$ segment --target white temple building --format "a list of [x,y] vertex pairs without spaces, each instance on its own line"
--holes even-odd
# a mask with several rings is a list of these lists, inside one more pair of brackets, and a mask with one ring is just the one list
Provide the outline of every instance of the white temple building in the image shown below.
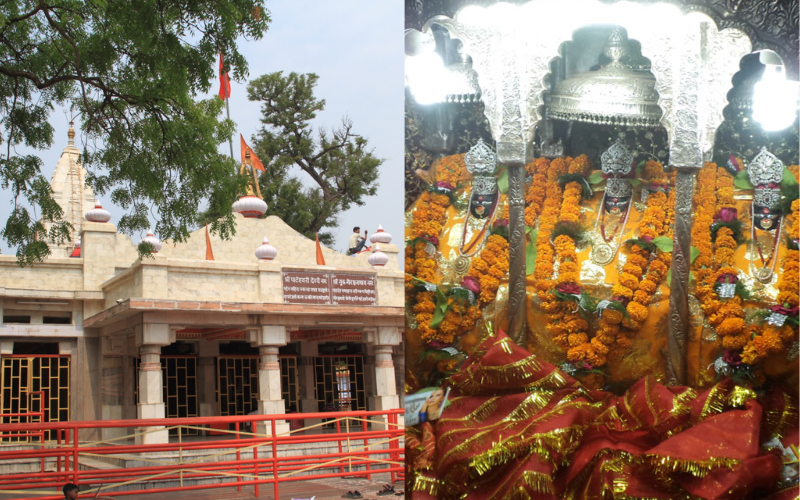
[[[283,413],[287,411],[374,410],[399,408],[404,364],[402,340],[404,285],[396,244],[380,243],[381,254],[364,253],[353,258],[323,247],[324,265],[316,265],[316,245],[276,217],[253,219],[236,214],[237,234],[227,242],[198,228],[185,243],[159,242],[160,251],[141,260],[130,237],[119,233],[112,222],[93,222],[85,219],[96,203],[70,129],[69,139],[50,181],[67,220],[74,226],[73,242],[51,247],[53,255],[32,267],[18,267],[15,256],[0,254],[0,414],[30,411],[32,392],[44,391],[46,421],[123,419]],[[164,442],[169,438],[166,430],[140,436],[142,442]],[[349,374],[350,392],[346,394],[337,383],[336,372]],[[116,431],[105,430],[96,437],[109,440]],[[3,423],[21,421],[0,415]],[[207,260],[209,244],[215,260]]]

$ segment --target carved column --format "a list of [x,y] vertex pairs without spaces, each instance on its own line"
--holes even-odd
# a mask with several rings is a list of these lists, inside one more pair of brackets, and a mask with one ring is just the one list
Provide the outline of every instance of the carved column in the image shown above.
[[[258,368],[259,392],[258,413],[264,415],[285,414],[285,402],[282,398],[280,364],[278,359],[279,347],[287,344],[289,339],[289,332],[285,326],[277,325],[264,325],[258,330],[250,333],[250,343],[259,348],[260,358]],[[277,421],[276,426],[277,435],[288,433],[289,429],[288,421]],[[271,434],[271,424],[264,426],[259,426],[258,433]]]
[[508,192],[509,214],[509,303],[509,335],[520,346],[525,346],[526,295],[525,220],[525,176],[524,163],[508,163],[508,170],[509,187]]
[[[137,414],[137,419],[158,419],[165,418],[165,406],[163,398],[163,382],[160,358],[161,345],[142,345],[138,348],[140,353],[138,397]],[[136,437],[136,444],[152,444],[165,443],[169,442],[168,432],[161,427],[141,427],[136,431],[148,433]]]
[[[158,419],[165,418],[165,405],[163,397],[163,381],[160,358],[161,347],[171,344],[175,339],[175,334],[167,324],[145,324],[135,327],[135,336],[136,344],[139,348],[140,360],[138,376],[139,380],[137,412],[137,419]],[[136,444],[156,444],[169,442],[168,431],[160,427],[139,427],[136,432],[148,432],[136,437]]]
[[684,385],[686,381],[687,360],[686,355],[690,318],[688,301],[689,295],[689,288],[692,200],[694,175],[698,169],[690,167],[679,167],[676,178],[675,219],[673,238],[672,271],[669,306],[669,330],[667,346],[666,373],[669,385]]
[[[369,397],[369,409],[373,411],[395,409],[399,408],[399,399],[397,393],[397,386],[395,378],[395,369],[393,359],[393,346],[401,345],[402,333],[398,327],[378,327],[375,331],[367,332],[368,343],[372,345],[375,361],[374,367],[375,393]],[[385,421],[383,417],[372,417],[371,420],[378,420]]]

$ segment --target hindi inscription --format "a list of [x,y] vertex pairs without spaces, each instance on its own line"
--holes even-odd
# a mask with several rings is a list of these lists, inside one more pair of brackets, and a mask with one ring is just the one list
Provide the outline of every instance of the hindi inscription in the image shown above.
[[332,273],[293,271],[284,271],[282,274],[284,303],[339,305],[377,305],[375,276],[343,273]]

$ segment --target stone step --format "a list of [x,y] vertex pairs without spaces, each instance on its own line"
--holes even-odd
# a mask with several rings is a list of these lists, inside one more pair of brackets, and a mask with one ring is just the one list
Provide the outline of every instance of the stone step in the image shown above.
[[[101,494],[112,494],[113,492],[137,490],[146,490],[160,488],[169,488],[182,486],[179,479],[162,480],[157,478],[155,479],[137,482],[120,486],[112,486],[105,483]],[[187,478],[183,480],[183,486],[201,485],[227,483],[236,483],[236,478],[231,476],[213,475],[207,477],[193,478]],[[339,467],[334,468],[317,469],[301,475],[333,473],[339,472]],[[353,467],[354,476],[357,476],[365,471],[365,467]],[[101,483],[93,484],[83,482],[82,487],[85,485],[86,489],[97,488]],[[371,467],[373,473],[380,473],[380,470],[376,466]],[[246,481],[253,479],[245,476],[242,480]],[[270,486],[268,485],[262,485],[262,488]],[[254,486],[247,486],[248,489]],[[242,472],[246,474],[249,472]],[[269,476],[264,475],[265,478]]]

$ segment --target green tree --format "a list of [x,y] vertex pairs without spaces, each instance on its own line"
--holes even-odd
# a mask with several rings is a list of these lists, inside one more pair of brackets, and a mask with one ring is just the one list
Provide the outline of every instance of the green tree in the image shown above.
[[[384,160],[376,157],[368,146],[367,139],[354,133],[352,120],[344,116],[341,126],[327,131],[321,128],[315,135],[310,123],[324,107],[325,101],[314,98],[314,89],[319,77],[314,74],[301,75],[293,72],[285,77],[281,71],[259,77],[248,84],[248,99],[262,103],[262,127],[254,138],[254,149],[267,170],[260,178],[263,192],[270,206],[267,215],[278,215],[297,231],[311,238],[323,228],[334,228],[339,226],[338,214],[354,205],[364,205],[364,197],[376,195],[378,185],[378,170]],[[303,188],[299,179],[289,176],[289,168],[295,165],[311,177],[316,186]],[[321,242],[331,246],[334,238],[330,232],[319,233]]]
[[[55,107],[70,107],[79,117],[83,140],[83,163],[89,173],[87,181],[99,196],[109,192],[113,201],[128,212],[119,219],[119,230],[130,234],[150,227],[147,214],[157,211],[160,219],[155,228],[160,237],[184,241],[196,220],[199,204],[208,199],[213,207],[233,200],[241,185],[234,161],[218,152],[218,146],[233,134],[233,123],[219,118],[223,103],[217,98],[197,102],[197,94],[208,91],[217,77],[217,59],[221,51],[236,80],[247,77],[247,64],[235,45],[236,38],[259,39],[267,29],[269,18],[260,0],[158,0],[134,3],[127,0],[24,0],[0,4],[0,145],[0,185],[13,194],[13,211],[0,234],[16,250],[20,263],[32,263],[49,255],[48,239],[63,241],[70,234],[61,209],[53,199],[48,181],[41,174],[42,161],[36,154],[17,154],[15,147],[22,144],[43,151],[53,145],[53,128],[49,121]],[[234,223],[228,208],[226,217],[211,229],[229,235]],[[50,222],[49,232],[41,222]]]

